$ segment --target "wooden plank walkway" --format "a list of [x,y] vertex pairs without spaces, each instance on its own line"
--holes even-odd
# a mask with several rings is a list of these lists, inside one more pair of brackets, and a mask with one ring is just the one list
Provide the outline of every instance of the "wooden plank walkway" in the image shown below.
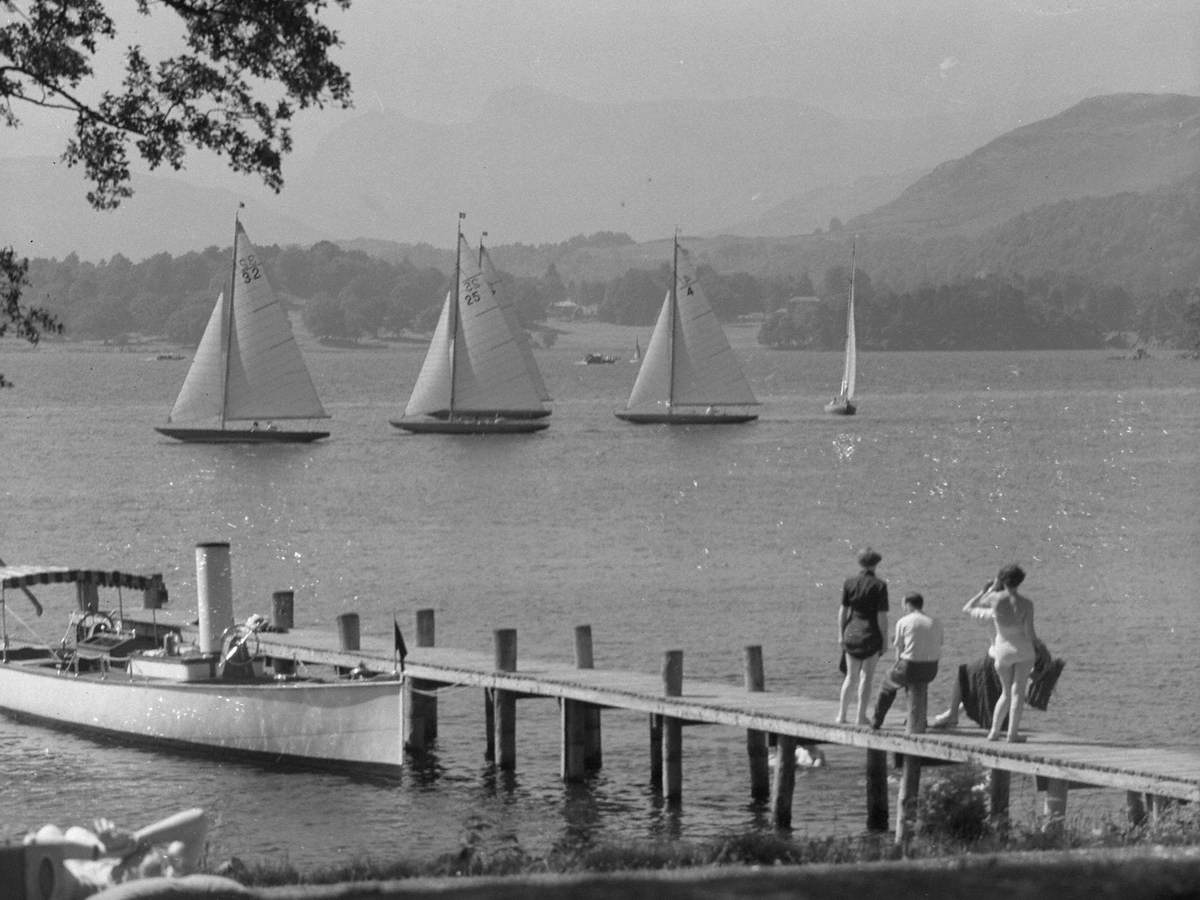
[[[626,671],[578,668],[567,664],[521,658],[518,672],[498,671],[493,654],[435,647],[411,647],[406,662],[406,675],[428,686],[471,686],[526,697],[540,697],[579,702],[603,708],[617,708],[689,723],[707,723],[792,737],[801,742],[838,744],[950,763],[971,763],[988,768],[1083,785],[1111,788],[1193,802],[1200,801],[1200,753],[1106,743],[1029,729],[1027,743],[988,742],[976,729],[907,735],[903,727],[903,703],[893,713],[894,725],[875,731],[865,726],[834,725],[837,702],[769,691],[755,692],[723,683],[684,680],[681,696],[665,696],[662,676]],[[360,663],[390,670],[394,659],[392,642],[364,639],[357,650],[329,649],[329,636],[322,632],[300,630],[259,635],[264,654],[346,667]]]

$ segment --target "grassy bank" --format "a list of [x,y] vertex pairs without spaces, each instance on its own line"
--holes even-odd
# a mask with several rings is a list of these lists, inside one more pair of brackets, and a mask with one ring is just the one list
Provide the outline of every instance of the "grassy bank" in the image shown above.
[[586,842],[531,855],[515,843],[499,849],[470,844],[432,859],[382,861],[363,857],[341,865],[301,873],[285,862],[245,865],[232,861],[211,868],[248,886],[323,885],[370,881],[384,882],[409,879],[581,874],[700,869],[862,864],[903,859],[961,864],[968,858],[1067,850],[1111,853],[1115,859],[1125,853],[1160,852],[1163,847],[1200,849],[1200,808],[1182,805],[1169,808],[1155,820],[1134,827],[1110,821],[1070,823],[1061,833],[1047,833],[1039,823],[1012,824],[1002,831],[991,826],[975,792],[930,791],[922,799],[922,821],[917,833],[905,847],[898,847],[890,834],[818,839],[760,832],[729,835],[702,843],[675,841]]

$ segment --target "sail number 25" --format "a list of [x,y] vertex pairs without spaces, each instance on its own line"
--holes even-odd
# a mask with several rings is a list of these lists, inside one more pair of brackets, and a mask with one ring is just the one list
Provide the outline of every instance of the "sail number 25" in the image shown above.
[[470,306],[478,302],[482,299],[480,289],[480,285],[481,275],[472,275],[465,279],[462,285],[461,294],[466,306]]
[[240,275],[244,283],[249,283],[262,277],[261,267],[255,255],[251,254],[247,256],[239,258]]

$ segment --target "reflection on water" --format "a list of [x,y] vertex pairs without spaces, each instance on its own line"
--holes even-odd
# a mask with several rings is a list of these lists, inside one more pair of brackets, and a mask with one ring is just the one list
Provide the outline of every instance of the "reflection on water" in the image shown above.
[[[556,404],[549,431],[507,440],[404,435],[390,426],[421,354],[319,352],[309,362],[333,417],[329,441],[301,447],[200,447],[170,442],[154,433],[178,389],[131,355],[41,350],[4,359],[19,389],[0,393],[5,452],[0,455],[0,554],[5,560],[164,572],[175,609],[194,608],[193,546],[206,540],[232,543],[236,614],[269,613],[272,591],[293,589],[297,626],[336,629],[337,614],[359,612],[364,635],[386,636],[424,606],[436,609],[439,644],[488,651],[496,628],[518,628],[521,660],[572,660],[574,626],[592,625],[597,666],[658,672],[665,649],[684,649],[685,676],[741,684],[743,647],[762,645],[768,689],[834,698],[840,681],[831,633],[840,582],[854,570],[853,550],[868,542],[880,549],[893,596],[919,589],[946,627],[948,664],[978,655],[988,635],[958,610],[977,585],[1010,558],[1026,565],[1040,633],[1068,665],[1048,712],[1031,715],[1031,726],[1113,740],[1193,747],[1200,736],[1190,710],[1200,661],[1180,637],[1191,621],[1194,589],[1187,578],[1200,546],[1194,503],[1200,487],[1200,367],[1179,360],[1109,363],[1102,354],[863,354],[861,411],[852,423],[821,411],[838,354],[768,353],[742,346],[753,387],[766,401],[757,424],[727,429],[636,428],[611,416],[627,395],[634,367],[577,367],[575,348],[537,352]],[[730,729],[686,728],[683,800],[665,805],[648,784],[648,730],[643,716],[605,711],[604,768],[583,788],[558,781],[558,711],[550,700],[519,704],[517,773],[498,773],[484,761],[482,697],[475,689],[443,690],[434,759],[389,784],[140,751],[0,720],[0,807],[10,812],[4,838],[49,822],[71,824],[102,815],[135,827],[195,804],[214,814],[213,855],[276,856],[309,867],[361,855],[430,857],[469,846],[542,852],[591,840],[677,835],[695,841],[765,824],[763,807],[750,801],[744,735]],[[828,765],[798,778],[796,831],[814,835],[859,833],[865,819],[862,754],[829,748]],[[10,610],[55,638],[72,599],[49,597],[43,620],[9,597]],[[1071,799],[1071,814],[1105,806],[1105,791]],[[1032,814],[1036,797],[1015,779],[1014,810]],[[931,707],[948,699],[944,678],[931,688]]]

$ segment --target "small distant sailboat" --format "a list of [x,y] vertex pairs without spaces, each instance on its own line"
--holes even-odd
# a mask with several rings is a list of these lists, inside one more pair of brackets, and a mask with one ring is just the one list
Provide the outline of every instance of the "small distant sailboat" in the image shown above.
[[757,420],[757,414],[741,411],[725,411],[719,407],[748,407],[758,403],[738,363],[726,336],[703,292],[688,252],[680,247],[676,234],[673,253],[673,277],[625,409],[616,411],[616,417],[635,424],[737,424]]
[[839,415],[855,415],[857,408],[854,401],[856,382],[856,344],[854,303],[855,299],[855,246],[852,242],[851,273],[849,293],[847,308],[847,330],[844,357],[843,375],[839,393],[825,407],[825,411]]
[[185,442],[222,443],[286,443],[311,442],[329,436],[328,431],[278,429],[273,423],[279,420],[328,418],[293,335],[290,322],[268,281],[260,257],[236,215],[229,291],[219,296],[176,401],[168,417],[169,426],[155,428],[161,434]]
[[431,342],[403,417],[390,422],[393,426],[414,433],[472,434],[525,433],[547,429],[548,423],[540,420],[549,413],[541,403],[546,387],[531,375],[517,337],[495,291],[487,284],[482,270],[459,228],[457,239],[454,282],[446,297]]
[[631,363],[637,363],[641,361],[642,353],[640,346],[640,341],[635,337],[635,349],[633,354],[629,361]]

